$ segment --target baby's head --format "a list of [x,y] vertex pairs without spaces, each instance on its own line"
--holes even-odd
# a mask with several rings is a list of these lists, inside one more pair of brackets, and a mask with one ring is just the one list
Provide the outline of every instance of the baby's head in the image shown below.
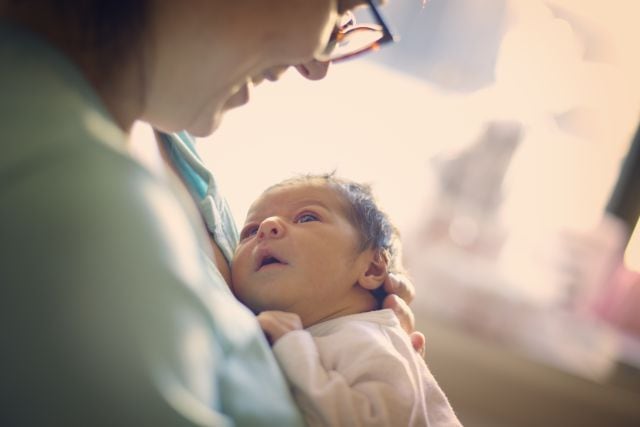
[[278,310],[298,313],[305,327],[318,322],[343,315],[368,311],[377,307],[377,302],[371,291],[379,287],[388,272],[394,271],[397,254],[397,233],[386,215],[379,209],[369,187],[329,175],[307,175],[286,180],[269,188],[254,202],[249,211],[232,266],[233,291],[238,298],[256,313],[266,310]]

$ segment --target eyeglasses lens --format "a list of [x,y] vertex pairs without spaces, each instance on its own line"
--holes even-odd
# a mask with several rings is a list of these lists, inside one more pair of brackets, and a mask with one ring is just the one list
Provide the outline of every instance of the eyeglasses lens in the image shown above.
[[356,26],[340,33],[336,36],[335,46],[330,55],[330,59],[334,59],[351,56],[356,53],[369,50],[376,47],[378,41],[381,40],[384,34],[382,28],[371,25],[372,26]]
[[342,17],[321,59],[322,60],[335,62],[356,56],[365,52],[377,49],[380,44],[391,41],[395,38],[389,32],[379,15],[379,11],[373,11],[374,6],[370,2],[368,7],[357,10],[355,15],[349,12]]

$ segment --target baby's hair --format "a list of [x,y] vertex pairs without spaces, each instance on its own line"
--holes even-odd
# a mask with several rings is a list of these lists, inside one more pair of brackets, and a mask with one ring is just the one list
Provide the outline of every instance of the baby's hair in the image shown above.
[[372,192],[370,185],[356,182],[336,176],[335,172],[320,174],[305,174],[286,179],[266,189],[265,193],[274,189],[298,184],[317,183],[325,184],[336,190],[341,195],[347,206],[347,217],[350,222],[357,230],[360,238],[359,247],[360,251],[371,249],[378,251],[380,255],[386,259],[390,273],[401,272],[399,260],[399,233],[386,214],[380,208]]

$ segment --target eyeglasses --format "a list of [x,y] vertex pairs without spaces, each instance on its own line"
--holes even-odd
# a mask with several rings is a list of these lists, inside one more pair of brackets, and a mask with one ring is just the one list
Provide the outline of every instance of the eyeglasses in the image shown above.
[[379,49],[384,44],[396,41],[397,37],[386,23],[381,14],[379,8],[375,5],[376,0],[367,0],[367,4],[372,17],[375,23],[367,24],[356,24],[354,13],[348,12],[342,17],[341,21],[332,34],[326,49],[321,56],[316,59],[323,61],[338,62],[353,58],[362,54]]

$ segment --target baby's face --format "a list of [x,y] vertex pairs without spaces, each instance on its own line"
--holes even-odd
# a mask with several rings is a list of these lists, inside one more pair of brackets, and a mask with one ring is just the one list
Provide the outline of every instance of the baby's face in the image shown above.
[[239,299],[255,312],[267,310],[278,310],[294,312],[300,315],[304,322],[318,316],[318,311],[326,310],[335,311],[342,310],[349,300],[348,296],[357,285],[359,273],[368,264],[358,249],[359,238],[358,233],[346,216],[347,206],[337,191],[323,183],[312,183],[289,185],[271,190],[261,196],[250,208],[232,266],[232,290]]

